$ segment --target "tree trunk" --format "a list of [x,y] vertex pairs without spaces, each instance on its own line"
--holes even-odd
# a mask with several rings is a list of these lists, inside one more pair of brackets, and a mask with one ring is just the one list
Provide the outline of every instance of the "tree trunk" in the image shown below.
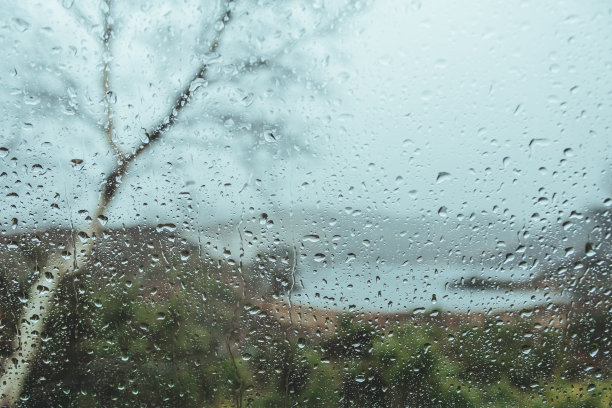
[[50,311],[53,307],[53,301],[60,283],[64,278],[80,270],[86,263],[93,249],[96,233],[100,231],[101,227],[97,221],[92,221],[87,231],[88,237],[84,242],[73,234],[72,252],[57,252],[51,256],[42,271],[38,272],[35,281],[31,286],[29,296],[18,323],[17,331],[12,347],[13,351],[11,355],[6,358],[2,365],[0,388],[0,406],[14,406],[21,395],[26,380],[36,360],[36,356],[41,342],[41,335],[45,328]]

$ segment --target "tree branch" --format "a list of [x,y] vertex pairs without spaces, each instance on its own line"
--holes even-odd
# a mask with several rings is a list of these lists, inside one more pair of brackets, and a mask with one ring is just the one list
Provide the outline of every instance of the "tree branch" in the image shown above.
[[[129,162],[133,160],[145,151],[148,147],[161,138],[162,134],[170,128],[175,123],[178,118],[180,113],[188,103],[193,92],[192,87],[197,80],[205,78],[208,68],[208,64],[204,63],[197,71],[193,77],[188,82],[186,86],[176,99],[173,105],[165,117],[149,132],[145,131],[145,134],[148,138],[148,142],[140,145],[135,152],[125,158]],[[225,12],[219,20],[223,25],[217,32],[209,49],[209,53],[214,53],[218,48],[221,36],[224,31],[227,24],[230,20],[231,12],[228,7]]]
[[[73,257],[68,257],[58,253],[51,257],[31,287],[28,301],[17,324],[18,328],[13,344],[13,352],[3,361],[0,382],[0,406],[15,406],[20,397],[23,388],[35,361],[41,340],[40,336],[43,331],[59,285],[63,278],[79,271],[87,264],[94,246],[95,237],[101,233],[102,227],[99,219],[104,213],[114,197],[129,166],[136,158],[161,138],[163,134],[175,124],[181,111],[189,102],[194,81],[206,77],[208,64],[203,64],[176,99],[169,112],[148,135],[149,142],[141,145],[130,155],[121,155],[116,165],[103,182],[104,187],[94,217],[84,232],[91,238],[83,242],[79,239],[74,239],[75,244]],[[215,52],[219,45],[220,38],[230,18],[230,2],[226,2],[226,8],[220,19],[222,26],[217,31],[208,52]],[[105,102],[107,102],[107,125],[104,131],[116,154],[118,150],[112,140],[112,117],[107,93],[105,93]],[[106,0],[107,7],[106,28],[104,33],[105,53],[109,52],[110,38],[112,33],[110,23],[110,0]],[[105,92],[108,88],[108,58],[105,59],[104,82]]]

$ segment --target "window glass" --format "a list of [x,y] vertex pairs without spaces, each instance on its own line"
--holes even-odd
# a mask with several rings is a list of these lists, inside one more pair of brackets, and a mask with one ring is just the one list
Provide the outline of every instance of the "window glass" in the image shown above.
[[612,10],[606,1],[492,1],[488,2],[235,0],[201,1],[56,0],[19,2],[3,7],[0,28],[0,95],[3,118],[0,128],[0,406],[329,407],[611,406],[612,402],[611,308],[612,224]]

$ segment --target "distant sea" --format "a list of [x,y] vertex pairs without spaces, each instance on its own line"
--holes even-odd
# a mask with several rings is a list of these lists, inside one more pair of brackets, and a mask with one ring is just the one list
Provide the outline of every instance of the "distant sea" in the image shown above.
[[336,265],[318,270],[304,268],[296,275],[294,289],[291,296],[294,303],[320,308],[360,312],[407,313],[421,313],[434,309],[460,313],[528,309],[542,304],[566,302],[569,298],[556,293],[547,293],[541,289],[526,290],[458,288],[454,283],[462,277],[467,278],[474,276],[473,271],[449,268],[439,268],[429,265],[398,267],[394,265],[383,268],[366,268]]

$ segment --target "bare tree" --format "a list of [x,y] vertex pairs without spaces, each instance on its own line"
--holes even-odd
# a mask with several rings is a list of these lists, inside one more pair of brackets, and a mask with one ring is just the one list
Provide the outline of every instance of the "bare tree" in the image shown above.
[[[129,126],[118,127],[118,116],[114,108],[117,96],[113,82],[113,47],[118,32],[114,20],[119,1],[103,0],[103,27],[97,27],[86,13],[82,13],[74,6],[66,12],[73,18],[72,24],[90,26],[88,32],[97,34],[102,62],[100,66],[103,114],[97,115],[94,109],[79,109],[76,103],[68,104],[80,121],[103,135],[112,158],[112,168],[103,174],[101,188],[94,184],[98,194],[98,200],[85,225],[74,227],[69,249],[51,255],[45,264],[33,277],[27,302],[18,321],[17,335],[14,339],[11,354],[3,361],[0,382],[1,404],[12,406],[18,401],[39,349],[43,331],[60,282],[84,268],[104,227],[109,207],[117,198],[120,187],[138,160],[161,141],[184,115],[182,126],[198,126],[203,116],[211,128],[224,129],[243,139],[244,157],[248,163],[256,147],[270,142],[278,154],[289,156],[298,151],[306,151],[310,148],[302,139],[289,137],[293,130],[280,110],[262,115],[261,109],[244,110],[252,104],[253,93],[239,91],[240,99],[230,104],[199,104],[208,92],[212,92],[211,84],[215,82],[240,85],[253,80],[279,84],[291,93],[297,77],[304,76],[311,61],[297,59],[297,54],[290,55],[291,64],[287,63],[289,51],[298,47],[301,41],[314,34],[323,35],[333,30],[346,14],[357,9],[356,5],[346,4],[334,11],[316,12],[315,18],[302,16],[308,29],[299,28],[285,36],[276,33],[271,45],[257,50],[249,49],[250,45],[262,40],[256,38],[249,43],[239,37],[251,38],[250,28],[255,15],[249,9],[259,9],[258,24],[286,20],[292,13],[305,15],[312,12],[301,6],[292,11],[287,2],[265,2],[264,6],[247,2],[239,8],[235,1],[221,1],[216,4],[214,21],[203,25],[201,54],[196,56],[195,68],[189,78],[181,80],[182,88],[165,110],[155,109],[156,113],[161,111],[156,124],[146,129],[134,129]],[[48,93],[39,92],[51,108],[62,100],[63,89],[48,85]],[[57,74],[70,95],[78,87],[67,72],[59,70]],[[234,33],[238,38],[232,43],[225,44],[228,28],[234,24],[240,25],[240,29]],[[224,43],[231,60],[229,64],[221,66],[217,63],[223,55]],[[29,29],[29,22],[16,17],[13,22],[18,29]],[[222,142],[196,140],[192,142],[214,147]],[[129,137],[136,134],[140,142],[134,147],[129,147]],[[82,166],[82,159],[74,158],[71,163],[75,167]],[[311,85],[319,80],[311,75],[304,81]],[[218,88],[214,92],[227,95],[227,88]],[[196,105],[190,116],[185,111],[190,105]],[[318,84],[316,92],[325,92],[325,87]],[[198,104],[207,107],[204,112],[198,111]],[[14,136],[13,144],[20,143],[19,136]],[[160,49],[157,61],[164,59]],[[202,134],[192,132],[196,139]],[[37,47],[27,43],[25,47]]]

